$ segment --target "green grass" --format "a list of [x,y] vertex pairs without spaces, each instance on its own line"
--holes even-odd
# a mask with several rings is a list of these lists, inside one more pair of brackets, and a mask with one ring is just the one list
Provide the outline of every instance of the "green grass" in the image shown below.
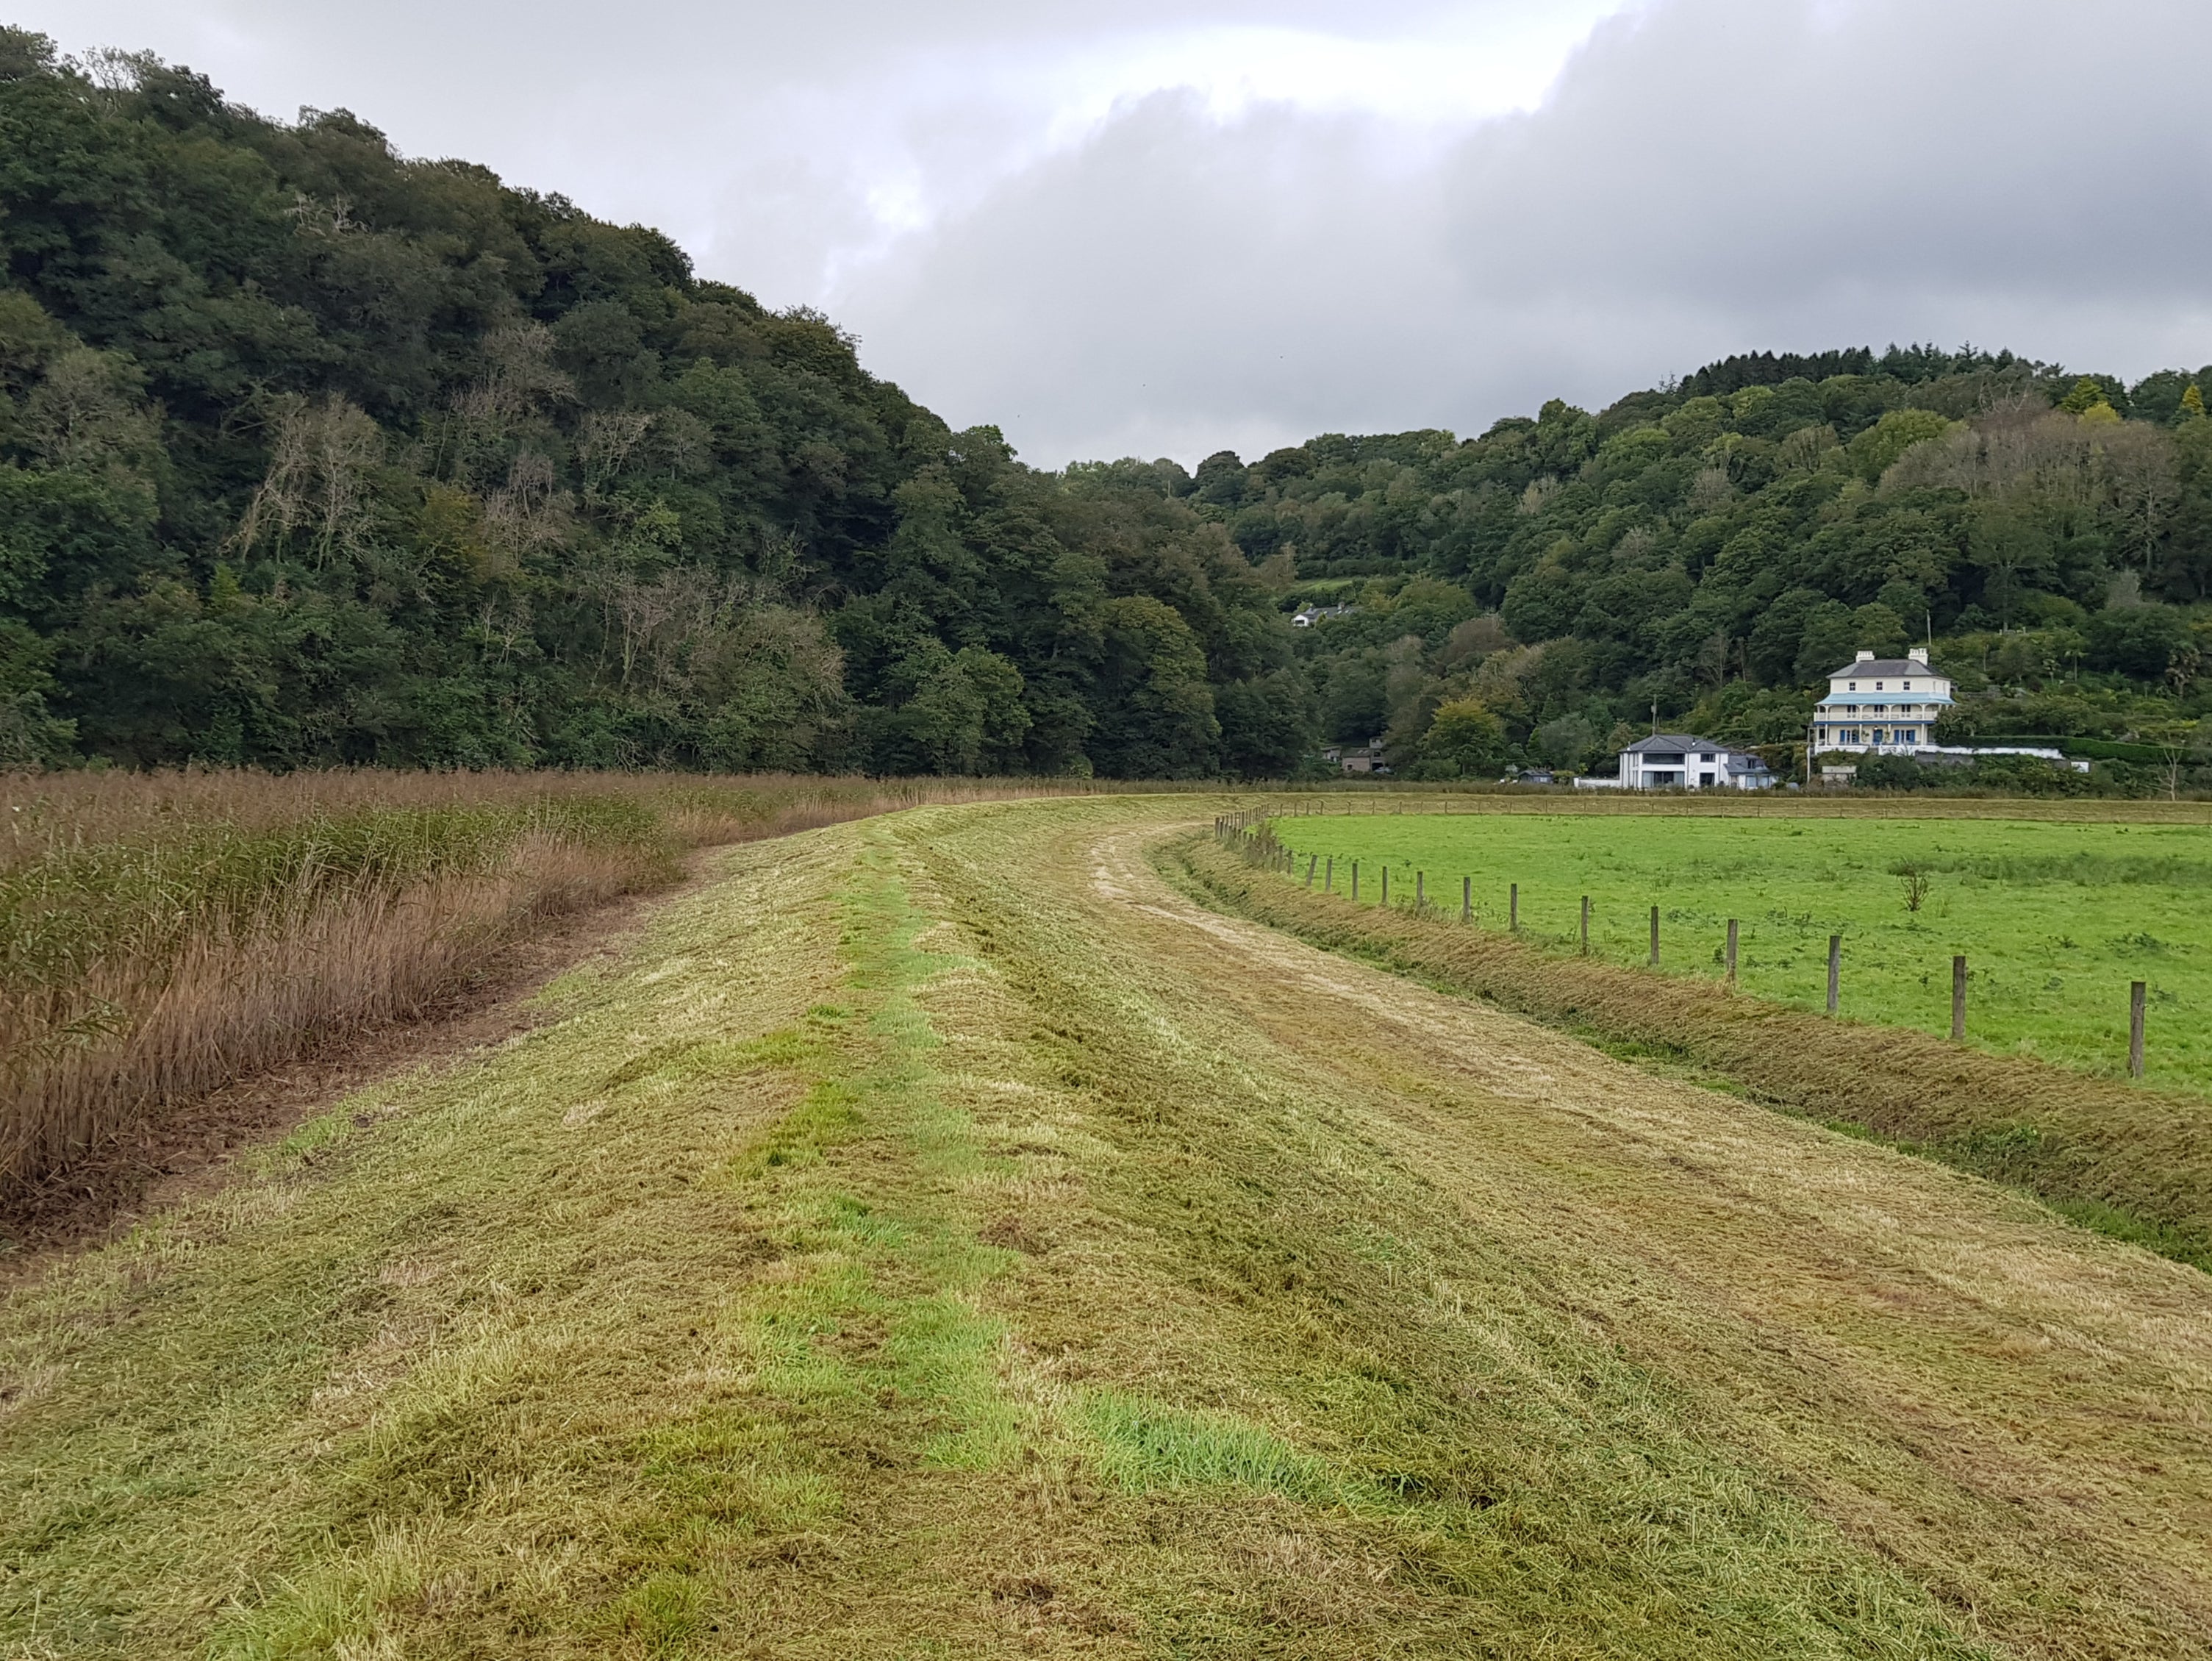
[[41,1657],[775,1657],[1650,1658],[2204,1657],[2201,1388],[2209,1296],[2168,1263],[2069,1230],[2008,1195],[1781,1116],[1621,1068],[1567,1039],[1199,910],[1152,876],[1146,847],[1189,821],[1187,804],[1120,800],[929,810],[720,855],[722,879],[674,899],[630,952],[549,986],[534,1031],[356,1093],[209,1193],[0,1297],[0,1652]]
[[1439,991],[1476,999],[1541,1021],[1655,1076],[1728,1092],[2028,1191],[2075,1222],[2201,1268],[2212,1269],[2212,1100],[2186,1090],[2148,1088],[2017,1056],[1984,1053],[1937,1037],[1739,995],[1719,980],[1662,974],[1565,950],[1530,935],[1465,926],[1453,912],[1353,902],[1347,895],[1310,891],[1245,843],[1193,836],[1160,848],[1160,872],[1201,904],[1285,931],[1318,947],[1358,958]]
[[[1457,916],[1465,876],[1483,927],[1507,925],[1510,884],[1519,884],[1521,928],[1533,940],[1575,949],[1582,896],[1592,898],[1592,954],[1620,964],[1648,961],[1650,908],[1660,907],[1662,973],[1720,977],[1727,920],[1740,921],[1739,983],[1742,991],[1808,1009],[1825,1006],[1827,940],[1843,936],[1842,1011],[1856,1019],[1948,1033],[1953,953],[1970,959],[1968,1040],[1982,1048],[2112,1076],[2125,1073],[2130,982],[2148,982],[2148,1079],[2173,1086],[2212,1088],[2212,826],[1958,818],[1873,818],[1418,813],[1285,818],[1274,821],[1278,837],[1301,855],[1335,856],[1339,892],[1349,891],[1351,862],[1358,861],[1362,902],[1377,901],[1387,865],[1393,904],[1411,903],[1421,872],[1430,903]],[[1921,864],[1930,879],[1919,912],[1908,911],[1897,865]]]

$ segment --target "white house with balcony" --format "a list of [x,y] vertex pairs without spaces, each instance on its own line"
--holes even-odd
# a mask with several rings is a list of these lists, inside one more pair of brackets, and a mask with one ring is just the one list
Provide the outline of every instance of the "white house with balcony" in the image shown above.
[[1913,648],[1904,659],[1881,659],[1870,651],[1859,651],[1853,663],[1830,674],[1830,691],[1815,708],[1810,733],[1812,752],[1832,751],[1909,755],[1934,747],[1933,726],[1943,712],[1953,706],[1952,681],[1932,670],[1925,648]]

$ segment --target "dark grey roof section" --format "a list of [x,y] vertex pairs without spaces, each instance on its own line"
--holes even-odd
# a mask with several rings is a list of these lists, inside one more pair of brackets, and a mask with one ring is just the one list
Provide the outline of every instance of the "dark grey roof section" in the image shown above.
[[1857,661],[1830,672],[1828,678],[1856,677],[1899,678],[1918,675],[1946,678],[1941,669],[1929,664],[1911,660],[1869,660]]
[[1626,747],[1626,752],[1669,752],[1695,751],[1717,752],[1726,747],[1712,740],[1694,736],[1677,734],[1656,734]]

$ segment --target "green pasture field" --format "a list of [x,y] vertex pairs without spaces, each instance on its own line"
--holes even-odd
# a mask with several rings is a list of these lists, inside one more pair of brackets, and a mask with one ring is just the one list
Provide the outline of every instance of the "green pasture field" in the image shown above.
[[[1592,899],[1591,953],[1620,964],[1648,962],[1650,907],[1661,908],[1662,972],[1720,977],[1727,921],[1740,922],[1739,986],[1748,994],[1816,1009],[1825,1005],[1827,940],[1842,935],[1841,1010],[1849,1018],[1940,1033],[1948,1031],[1953,953],[1969,958],[1969,1041],[2109,1076],[2125,1073],[2130,982],[2148,983],[2147,1078],[2156,1084],[2212,1090],[2212,825],[1991,818],[1419,812],[1276,818],[1276,836],[1301,855],[1335,856],[1336,891],[1349,892],[1351,861],[1358,861],[1361,903],[1379,902],[1387,863],[1393,904],[1411,904],[1422,873],[1429,904],[1456,915],[1467,878],[1480,927],[1507,926],[1510,885],[1518,883],[1523,934],[1573,950],[1583,895]],[[1929,885],[1916,913],[1894,867],[1909,861],[1924,867]]]

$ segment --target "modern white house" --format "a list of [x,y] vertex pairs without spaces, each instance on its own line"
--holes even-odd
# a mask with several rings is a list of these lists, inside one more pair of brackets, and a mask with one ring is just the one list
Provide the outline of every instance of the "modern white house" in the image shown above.
[[1770,768],[1759,757],[1692,734],[1656,734],[1626,747],[1620,755],[1616,780],[1577,779],[1578,787],[1638,789],[1770,788],[1777,782]]
[[1854,662],[1830,674],[1830,691],[1814,709],[1809,744],[1814,754],[1828,751],[1909,755],[1934,747],[1933,725],[1953,703],[1951,680],[1932,670],[1925,648],[1913,648],[1904,659],[1881,659],[1870,651],[1859,651]]

